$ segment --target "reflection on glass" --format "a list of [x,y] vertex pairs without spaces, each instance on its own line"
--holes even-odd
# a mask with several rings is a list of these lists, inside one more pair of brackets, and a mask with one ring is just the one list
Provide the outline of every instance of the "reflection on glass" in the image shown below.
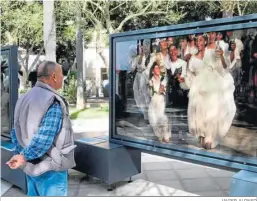
[[121,42],[116,43],[116,129],[116,134],[136,139],[150,140],[168,144],[174,144],[190,148],[206,150],[213,152],[236,156],[256,157],[257,151],[257,40],[257,29],[249,29],[247,30],[204,33],[193,35],[163,38],[159,38]]
[[9,135],[10,131],[9,118],[9,97],[10,99],[9,92],[9,73],[8,58],[8,54],[2,53],[1,56],[1,97],[1,134]]

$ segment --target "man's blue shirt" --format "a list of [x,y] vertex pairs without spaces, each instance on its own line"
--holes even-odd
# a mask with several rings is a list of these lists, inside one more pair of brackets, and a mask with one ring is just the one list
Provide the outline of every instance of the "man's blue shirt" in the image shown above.
[[12,142],[15,146],[15,154],[23,154],[26,160],[31,160],[39,158],[45,154],[51,147],[53,144],[55,138],[60,131],[62,126],[62,111],[61,107],[59,103],[55,102],[48,110],[44,117],[43,118],[40,124],[38,132],[34,134],[33,138],[30,143],[27,147],[23,149],[18,142],[16,135],[14,127],[11,132]]

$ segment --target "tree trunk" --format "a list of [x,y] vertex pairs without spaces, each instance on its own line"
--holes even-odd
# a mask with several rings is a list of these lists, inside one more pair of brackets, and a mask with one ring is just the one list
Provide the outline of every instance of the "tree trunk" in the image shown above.
[[77,71],[77,99],[76,108],[79,109],[84,109],[85,107],[84,91],[83,76],[83,42],[81,30],[79,22],[80,20],[80,14],[77,21],[78,25],[77,24],[76,40],[76,53]]
[[108,68],[109,64],[108,65],[107,59],[104,54],[103,51],[104,50],[102,50],[98,52],[99,55],[103,61],[106,68]]
[[85,42],[83,38],[83,81],[84,95],[84,101],[86,104],[87,98],[87,93],[86,78],[86,66],[87,68],[86,64],[86,60],[85,57],[86,59],[85,55],[86,57],[84,48],[85,46]]
[[43,1],[44,13],[44,44],[46,56],[46,60],[48,60],[56,62],[56,28],[55,24],[54,7],[54,0],[46,0],[48,1]]
[[28,73],[29,73],[35,69],[35,66],[38,62],[41,55],[43,51],[43,48],[41,48],[38,54],[31,65],[32,66],[28,66]]
[[31,51],[28,47],[26,50],[26,55],[24,59],[20,62],[21,66],[22,76],[18,75],[18,76],[20,80],[20,84],[19,89],[22,90],[27,89],[28,85],[27,87],[27,83],[29,74],[29,69],[28,71],[29,67],[28,65],[29,63],[29,56],[31,52]]
[[106,68],[108,68],[109,64],[107,59],[105,55],[104,54],[103,49],[105,48],[105,44],[104,42],[108,36],[106,33],[102,33],[101,31],[102,30],[98,31],[97,36],[98,34],[98,40],[96,40],[96,46],[97,52],[103,61]]
[[[98,35],[96,42],[96,50],[98,54],[101,58],[104,64],[104,66],[108,71],[109,65],[108,61],[104,53],[105,44],[104,42],[108,36],[107,37],[106,33],[101,32],[101,28],[100,30],[97,30],[97,37]],[[102,83],[101,68],[97,68],[96,71],[96,97],[99,97],[100,94],[98,93],[102,90],[103,90],[101,86],[102,86]],[[103,67],[102,65],[101,67]]]
[[19,73],[18,76],[20,81],[19,90],[25,90],[27,88],[27,84],[28,74],[25,66],[22,65],[20,70],[21,70],[23,74],[22,77]]

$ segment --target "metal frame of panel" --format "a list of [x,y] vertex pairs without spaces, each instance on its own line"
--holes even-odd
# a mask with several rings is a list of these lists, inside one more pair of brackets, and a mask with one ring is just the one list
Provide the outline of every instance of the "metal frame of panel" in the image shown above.
[[232,170],[245,170],[257,172],[257,160],[254,158],[239,157],[214,153],[206,151],[201,151],[191,148],[186,148],[181,146],[170,144],[163,144],[146,139],[144,140],[118,135],[116,135],[115,126],[115,102],[116,80],[115,72],[116,60],[116,43],[124,41],[136,40],[154,38],[158,38],[170,36],[178,36],[215,31],[241,30],[242,29],[257,28],[257,14],[252,14],[250,15],[219,19],[208,21],[203,21],[191,23],[175,25],[145,29],[115,34],[110,35],[110,63],[109,80],[111,81],[110,86],[110,97],[109,102],[110,106],[109,119],[110,119],[109,126],[109,138],[110,142],[116,143],[140,149],[144,152],[147,152],[155,154],[178,159],[211,166],[219,167]]
[[[10,117],[11,117],[9,121],[10,128],[10,132],[11,131],[13,123],[13,120],[15,105],[17,101],[18,97],[18,57],[17,52],[18,54],[18,50],[17,46],[4,46],[6,47],[1,47],[1,55],[5,53],[6,51],[8,54],[8,59],[9,77],[9,86],[10,100],[9,107]],[[4,135],[4,136],[9,138],[11,136],[8,136]]]
[[[13,153],[13,149],[11,139],[10,141],[11,136],[9,135],[4,135],[1,133],[2,138],[1,145],[1,178],[9,182],[10,183],[15,185],[20,188],[26,193],[27,193],[26,175],[25,174],[21,169],[15,170],[11,170],[6,164],[7,161],[12,157]],[[9,83],[10,103],[9,101],[10,121],[9,119],[10,125],[10,132],[11,130],[13,125],[14,115],[15,104],[16,104],[18,97],[18,47],[16,46],[4,46],[6,47],[1,47],[1,55],[6,53],[7,52],[8,53]],[[8,139],[3,139],[3,138],[7,138]]]

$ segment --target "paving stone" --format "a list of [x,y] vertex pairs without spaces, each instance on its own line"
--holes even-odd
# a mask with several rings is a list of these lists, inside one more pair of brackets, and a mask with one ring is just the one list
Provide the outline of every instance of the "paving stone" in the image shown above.
[[78,196],[79,192],[79,188],[80,190],[79,185],[80,184],[76,185],[69,185],[68,190],[68,196],[69,196],[73,197]]
[[183,186],[182,187],[182,183],[178,180],[167,180],[163,181],[156,181],[155,183],[169,187],[179,190],[183,190],[183,191],[185,190]]
[[132,181],[134,181],[138,179],[143,179],[147,180],[148,179],[146,174],[143,172],[137,175],[133,176],[132,177]]
[[203,192],[194,192],[192,193],[196,194],[200,196],[211,197],[227,197],[227,193],[224,191],[205,191]]
[[78,194],[74,196],[78,196],[81,197],[90,196],[107,196],[111,193],[107,191],[107,187],[103,185],[103,186],[96,184],[94,185],[81,186],[78,190],[77,193]]
[[229,190],[230,188],[231,177],[225,178],[226,177],[222,178],[214,178],[214,179],[223,190]]
[[177,170],[182,169],[189,169],[202,167],[204,167],[196,164],[190,163],[189,163],[181,161],[174,160],[174,161],[169,162],[173,168]]
[[150,180],[148,181],[157,181],[172,180],[176,180],[177,178],[177,177],[174,171],[172,170],[150,170],[152,171],[147,171],[143,172],[148,176],[146,177]]
[[192,169],[176,170],[176,172],[181,179],[186,179],[201,178],[206,178],[210,176],[202,169],[204,168],[190,168]]
[[79,184],[82,179],[85,178],[86,175],[85,174],[75,170],[69,170],[68,173],[68,181],[69,185],[75,185]]
[[230,178],[236,173],[234,172],[228,171],[220,169],[209,168],[205,168],[205,171],[211,176],[216,178],[217,177],[227,177],[225,178],[230,177]]
[[172,188],[166,186],[143,180],[138,180],[136,181],[131,183],[120,187],[114,190],[115,191],[111,194],[114,196],[195,196],[195,195],[190,193]]
[[153,162],[169,162],[173,161],[173,159],[162,157],[148,154],[142,153],[141,157],[142,163]]
[[170,163],[160,162],[149,162],[147,163],[143,163],[143,165],[142,165],[144,170],[167,170],[172,169],[172,165],[171,167]]
[[191,192],[196,192],[213,191],[217,191],[221,190],[219,186],[214,182],[212,178],[198,178],[196,179],[192,179],[182,180],[182,184],[185,188],[186,191]]
[[3,197],[27,197],[27,195],[20,189],[14,186],[12,188],[7,191],[4,195],[1,196]]
[[6,193],[6,192],[12,188],[12,185],[6,181],[2,179],[1,180],[1,185],[0,183],[1,187],[1,196]]

